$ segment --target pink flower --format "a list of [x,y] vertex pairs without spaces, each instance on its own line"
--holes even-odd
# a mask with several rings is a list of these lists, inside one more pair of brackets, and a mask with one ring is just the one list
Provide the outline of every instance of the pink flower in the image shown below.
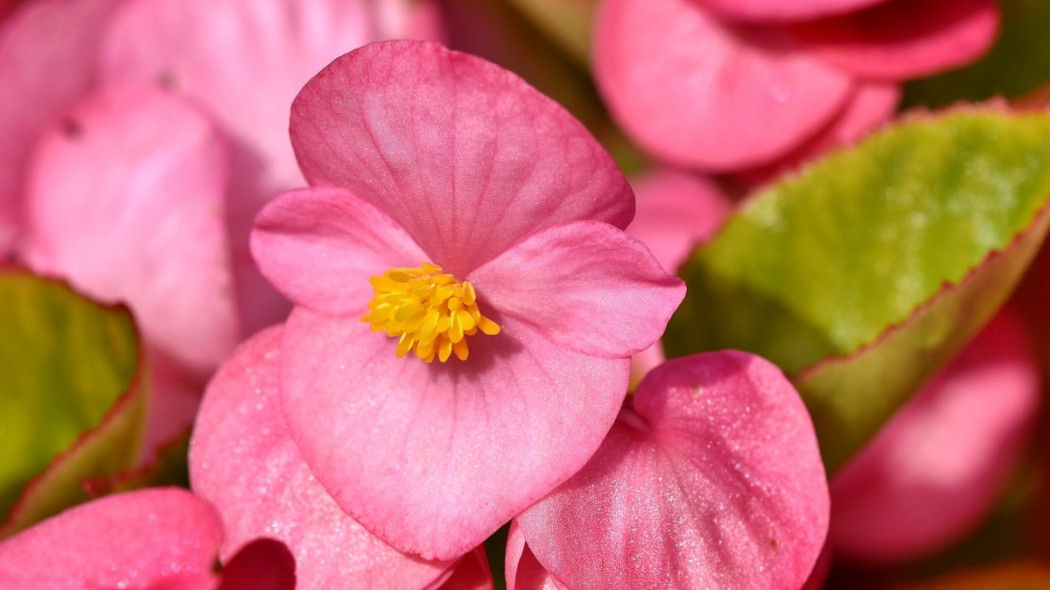
[[290,590],[295,587],[294,563],[283,546],[271,540],[253,540],[228,562],[220,576],[213,573],[216,551],[223,534],[220,522],[210,506],[187,491],[174,488],[157,488],[109,496],[72,508],[0,543],[0,587],[42,590],[94,590],[112,588],[130,588],[154,590]]
[[615,418],[628,385],[629,356],[655,342],[685,292],[681,280],[668,276],[641,243],[622,232],[634,212],[631,190],[611,159],[576,120],[514,75],[484,61],[434,44],[402,41],[369,45],[338,59],[307,84],[294,103],[291,125],[293,147],[311,188],[284,194],[262,210],[251,243],[263,273],[296,304],[282,334],[280,395],[289,430],[310,470],[344,510],[395,548],[435,559],[451,559],[471,550],[506,521],[573,474],[596,449]]
[[891,115],[898,99],[897,83],[964,64],[987,50],[997,31],[998,12],[991,0],[801,0],[795,3],[776,0],[603,0],[595,26],[594,75],[614,117],[635,140],[654,155],[670,162],[711,171],[735,171],[767,164],[800,149],[807,156],[834,143],[852,141]]
[[760,358],[741,352],[729,351],[673,359],[649,373],[624,409],[601,447],[578,474],[513,520],[507,553],[507,582],[511,590],[603,588],[610,590],[645,588],[665,590],[701,588],[738,590],[803,587],[821,551],[828,526],[829,508],[827,484],[813,428],[802,401],[778,368]]
[[297,590],[340,588],[431,588],[446,579],[445,589],[490,589],[492,584],[483,547],[457,561],[427,561],[396,551],[344,513],[309,471],[290,435],[281,410],[278,392],[281,330],[277,327],[261,332],[243,344],[210,383],[195,426],[190,455],[190,473],[194,491],[215,506],[221,518],[226,536],[218,552],[224,560],[232,556],[247,542],[261,536],[277,540],[286,545],[296,560]]
[[1038,410],[1040,383],[1037,360],[1019,318],[1007,309],[1000,313],[963,352],[887,423],[877,436],[832,481],[833,513],[830,543],[835,553],[851,559],[872,562],[896,562],[932,554],[971,531],[992,508],[1018,463]]

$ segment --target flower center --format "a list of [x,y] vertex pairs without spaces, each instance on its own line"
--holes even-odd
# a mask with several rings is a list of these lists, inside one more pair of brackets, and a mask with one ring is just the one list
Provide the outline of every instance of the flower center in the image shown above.
[[453,353],[459,360],[467,360],[469,353],[466,337],[475,335],[479,330],[488,335],[497,335],[501,327],[492,320],[482,315],[477,305],[475,290],[469,282],[459,282],[439,266],[424,262],[419,268],[393,268],[382,275],[370,277],[375,297],[368,304],[370,311],[361,318],[361,322],[369,322],[372,331],[383,332],[392,337],[399,337],[395,355],[402,358],[410,351],[429,364],[436,358],[445,363]]

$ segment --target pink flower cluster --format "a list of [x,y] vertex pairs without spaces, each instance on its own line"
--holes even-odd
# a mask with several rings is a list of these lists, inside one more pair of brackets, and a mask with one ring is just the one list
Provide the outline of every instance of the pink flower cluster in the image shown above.
[[[1015,318],[1004,314],[829,485],[807,408],[778,367],[748,352],[722,351],[664,360],[659,341],[686,288],[674,273],[692,247],[711,236],[732,207],[713,181],[662,167],[630,184],[601,144],[572,115],[508,70],[432,41],[377,41],[389,37],[441,38],[434,3],[396,0],[29,0],[0,27],[0,81],[24,91],[0,97],[0,216],[0,257],[64,278],[98,300],[129,302],[148,344],[154,387],[150,448],[194,425],[188,464],[193,491],[162,487],[114,495],[73,508],[0,543],[0,588],[282,589],[369,588],[476,590],[495,587],[485,544],[505,529],[505,587],[512,589],[797,589],[821,582],[820,552],[889,562],[932,551],[975,524],[1007,476],[1035,408],[1034,361]],[[859,136],[892,115],[900,81],[963,63],[989,46],[999,18],[991,0],[602,0],[595,26],[595,77],[614,117],[652,156],[683,168],[730,173],[778,165]],[[961,451],[954,465],[941,460],[954,432],[981,423],[974,440],[1002,443],[998,456]],[[920,499],[924,519],[897,510],[903,495]],[[1001,391],[995,415],[983,414],[982,389]],[[61,42],[39,42],[58,29]]]

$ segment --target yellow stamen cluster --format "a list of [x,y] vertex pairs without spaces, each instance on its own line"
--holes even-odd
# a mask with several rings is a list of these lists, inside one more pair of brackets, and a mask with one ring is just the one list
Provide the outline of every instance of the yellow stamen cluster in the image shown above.
[[497,335],[500,331],[500,325],[482,315],[477,305],[475,290],[470,283],[458,281],[439,266],[424,262],[419,268],[393,268],[382,275],[369,278],[375,295],[369,304],[370,311],[361,318],[361,322],[369,322],[371,330],[399,338],[395,354],[401,358],[411,351],[429,364],[436,358],[445,363],[453,354],[461,360],[467,360],[469,353],[466,338],[480,331],[488,335]]

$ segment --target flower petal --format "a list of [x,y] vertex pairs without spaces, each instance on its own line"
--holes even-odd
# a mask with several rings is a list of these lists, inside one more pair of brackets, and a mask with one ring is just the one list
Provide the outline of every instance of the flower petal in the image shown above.
[[679,278],[668,275],[642,243],[617,228],[601,222],[576,222],[550,228],[530,236],[467,276],[481,298],[494,309],[530,325],[553,342],[580,353],[610,358],[625,357],[645,349],[661,336],[668,320],[685,295],[685,285]]
[[1019,317],[1001,312],[962,353],[886,424],[879,434],[834,477],[831,487],[833,511],[831,538],[835,554],[872,562],[892,562],[931,554],[973,529],[993,506],[1016,466],[1037,413],[1040,388],[1038,364]]
[[435,262],[459,278],[529,234],[568,221],[593,218],[624,228],[634,214],[630,189],[616,165],[587,130],[566,111],[513,74],[479,58],[451,51],[432,43],[397,41],[373,44],[339,58],[306,85],[294,103],[291,126],[292,141],[304,173],[312,185],[338,185],[377,205],[408,231]]
[[98,47],[105,22],[117,0],[39,0],[26,3],[2,23],[0,31],[0,88],[5,89],[0,94],[0,148],[0,258],[4,255],[4,242],[9,250],[22,224],[20,198],[24,191],[25,175],[31,149],[40,133],[58,117],[83,97],[94,82]]
[[792,31],[806,47],[820,58],[859,76],[896,81],[917,78],[963,65],[977,58],[990,47],[998,32],[999,16],[997,4],[990,0],[892,0],[864,11],[798,25]]
[[636,216],[626,231],[647,245],[666,272],[674,274],[694,248],[714,235],[730,212],[731,204],[714,183],[703,177],[667,168],[659,168],[631,181],[636,195]]
[[332,319],[296,307],[285,326],[281,355],[281,398],[290,431],[311,471],[347,512],[394,547],[429,558],[450,559],[468,553],[506,521],[572,475],[595,450],[615,418],[627,387],[629,361],[599,359],[562,349],[511,316],[500,318],[503,330],[496,336],[477,335],[471,339],[468,360],[428,364],[413,356],[395,357],[396,340],[372,331],[355,317]]
[[251,243],[254,255],[264,275],[287,297],[297,304],[321,313],[336,315],[363,313],[374,294],[367,278],[379,275],[392,268],[411,267],[430,261],[409,235],[383,212],[344,189],[321,187],[289,192],[270,203],[258,216]]
[[297,586],[295,561],[285,544],[271,538],[258,538],[244,545],[222,568],[221,582],[217,590],[295,590]]
[[562,588],[538,562],[526,543],[517,520],[512,520],[509,529],[505,565],[506,581],[508,590],[562,590]]
[[779,0],[700,0],[704,6],[726,18],[759,21],[763,22],[803,20],[850,12],[878,4],[887,0],[793,0],[789,1]]
[[517,518],[530,549],[547,571],[570,588],[685,588],[740,589],[799,588],[806,580],[823,546],[829,511],[826,482],[812,426],[802,401],[777,367],[753,355],[732,351],[676,358],[647,375],[634,397],[634,408],[625,408],[597,454],[576,476]]
[[[70,509],[0,543],[0,587],[53,590],[141,587],[168,577],[197,579],[210,572],[223,532],[217,516],[208,504],[185,490],[173,488],[156,488],[109,496]],[[194,584],[183,583],[176,586],[181,588],[198,587]]]
[[595,23],[594,72],[600,90],[617,121],[646,149],[658,157],[677,164],[710,170],[725,171],[757,165],[778,157],[823,127],[841,108],[852,89],[851,77],[798,50],[781,30],[771,27],[731,27],[707,13],[695,0],[606,0],[601,6]]
[[223,216],[227,169],[225,144],[203,116],[161,91],[142,87],[112,88],[93,96],[47,132],[34,161],[27,192],[28,246],[35,267],[64,276],[94,298],[128,301],[148,340],[185,365],[208,373],[234,349],[238,328],[233,299],[227,239]]
[[342,510],[314,478],[289,435],[278,397],[281,328],[270,328],[249,339],[221,369],[210,384],[200,412],[190,452],[190,476],[195,491],[217,507],[227,534],[220,553],[224,560],[231,559],[242,545],[262,535],[284,542],[295,556],[299,590],[348,586],[363,588],[420,588],[441,577],[451,564],[425,561],[398,552],[367,531]]

